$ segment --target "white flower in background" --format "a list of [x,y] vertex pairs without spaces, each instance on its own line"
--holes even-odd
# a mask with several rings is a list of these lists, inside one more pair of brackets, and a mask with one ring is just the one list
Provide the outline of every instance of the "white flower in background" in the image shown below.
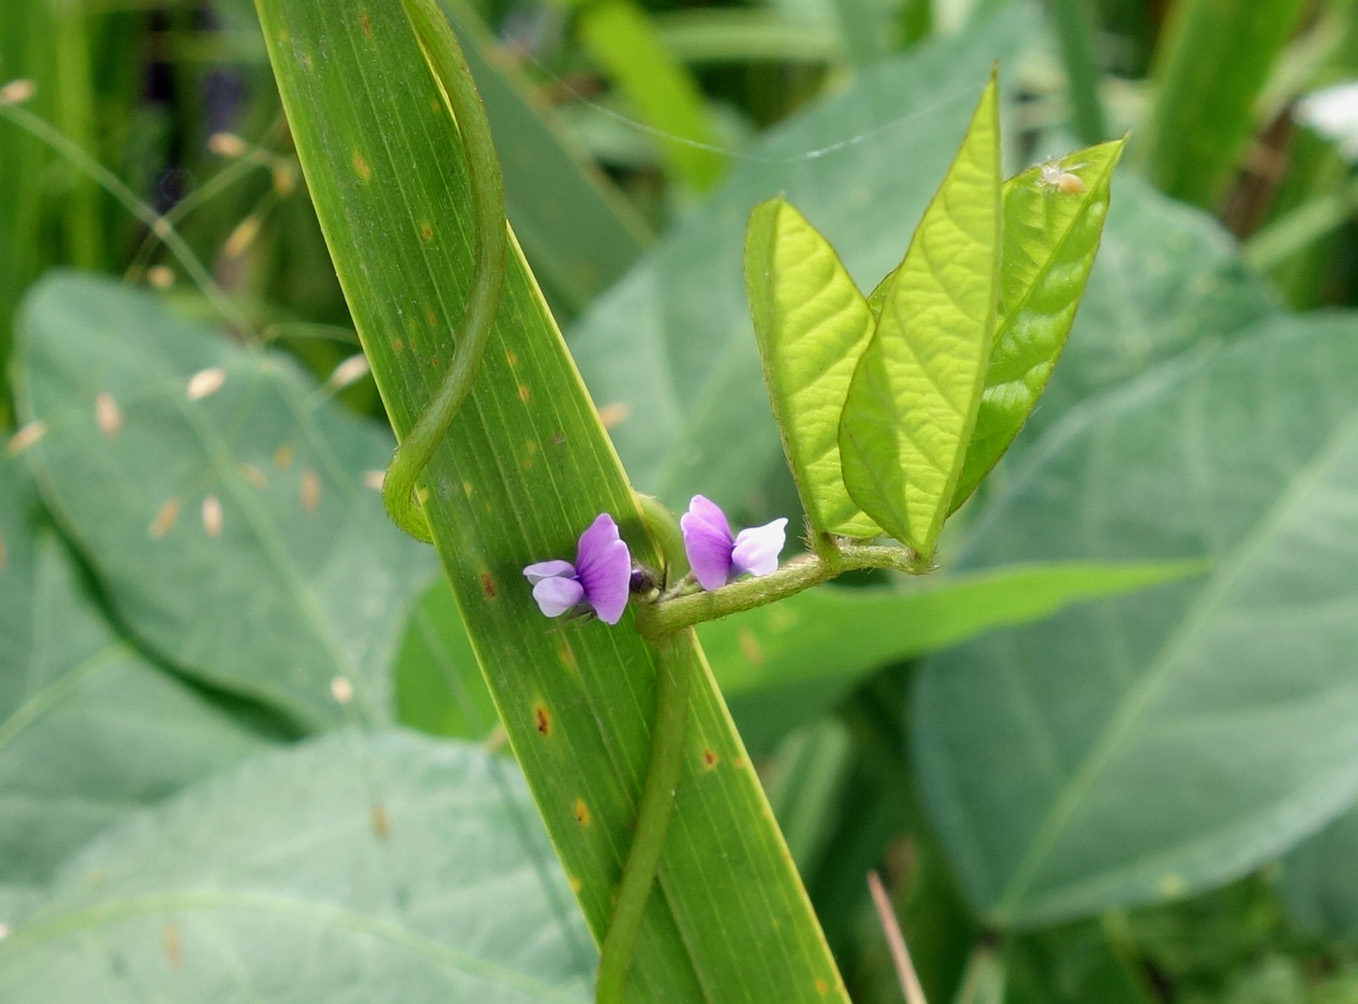
[[1349,161],[1358,161],[1358,79],[1340,83],[1312,92],[1298,101],[1294,114],[1297,120],[1313,129],[1316,133],[1335,142],[1341,155]]

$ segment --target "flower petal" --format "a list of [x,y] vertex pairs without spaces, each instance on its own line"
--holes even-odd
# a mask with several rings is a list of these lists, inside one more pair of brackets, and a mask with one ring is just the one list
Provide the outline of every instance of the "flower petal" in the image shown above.
[[631,572],[631,556],[626,543],[620,539],[617,524],[608,513],[599,516],[580,537],[576,565],[586,600],[605,624],[617,624],[626,606],[630,592]]
[[723,534],[729,541],[734,538],[727,518],[723,510],[715,503],[700,494],[696,494],[691,498],[688,513],[706,523]]
[[704,589],[712,590],[726,584],[731,572],[731,560],[733,541],[725,514],[713,502],[700,495],[695,495],[690,503],[689,511],[681,517],[680,522],[686,553],[694,575]]
[[731,564],[737,574],[748,573],[756,577],[769,574],[777,569],[779,556],[785,544],[787,518],[780,518],[759,527],[743,529],[736,538],[731,557]]
[[536,584],[545,579],[555,577],[574,577],[576,573],[575,567],[570,562],[562,560],[553,560],[532,564],[523,568],[523,573],[531,584]]
[[579,605],[585,596],[585,590],[581,583],[572,578],[560,577],[548,577],[540,580],[533,586],[533,595],[542,613],[548,617],[556,617]]

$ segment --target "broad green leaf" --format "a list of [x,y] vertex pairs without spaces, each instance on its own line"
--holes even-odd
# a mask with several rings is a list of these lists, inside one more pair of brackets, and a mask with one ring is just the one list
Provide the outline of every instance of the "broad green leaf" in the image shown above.
[[589,0],[581,7],[576,20],[576,30],[585,46],[638,111],[643,121],[655,131],[668,168],[679,180],[701,192],[718,181],[725,168],[725,157],[715,149],[703,95],[692,75],[667,50],[649,22],[646,12],[632,0]]
[[852,498],[872,520],[923,556],[932,555],[958,481],[977,414],[995,329],[1001,249],[1000,162],[997,84],[993,76],[985,90],[958,155],[918,227],[904,259],[884,291],[878,323],[852,377],[839,430],[845,483]]
[[745,263],[746,286],[767,387],[786,455],[812,529],[858,537],[878,537],[882,531],[859,510],[844,487],[838,440],[840,418],[853,372],[875,324],[867,303],[827,241],[789,203],[779,198],[761,204],[753,212],[747,229]]
[[917,760],[934,820],[973,899],[996,924],[1031,924],[1204,888],[1254,868],[1343,810],[1358,794],[1358,691],[1353,686],[1358,622],[1358,350],[1352,314],[1274,319],[1216,348],[1162,365],[1119,391],[1092,400],[1047,434],[1011,487],[979,520],[961,563],[972,568],[1034,560],[1163,560],[1201,555],[1212,559],[1210,575],[1068,610],[1041,625],[1001,630],[926,662],[913,701]]
[[1076,603],[1129,592],[1202,572],[1201,562],[1113,563],[1073,562],[1009,567],[923,581],[901,589],[854,589],[830,586],[809,591],[771,605],[701,625],[699,635],[746,743],[760,753],[787,731],[814,718],[876,668],[957,644],[994,628],[1040,620]]
[[[202,695],[160,669],[115,632],[83,588],[75,561],[42,518],[29,480],[12,461],[0,461],[0,887],[23,888],[46,882],[56,865],[101,830],[190,783],[268,746],[267,738],[244,727]],[[0,925],[12,919],[0,903]]]
[[958,146],[978,89],[992,63],[1022,49],[1034,26],[1024,5],[1011,5],[996,21],[881,62],[858,76],[855,86],[813,106],[761,137],[733,166],[729,179],[711,200],[688,215],[615,288],[595,302],[569,332],[570,346],[596,401],[618,419],[608,430],[635,485],[681,511],[696,490],[738,511],[760,491],[759,476],[783,467],[777,430],[771,418],[741,272],[744,228],[752,206],[780,194],[819,224],[860,288],[868,288],[899,263],[910,234]]
[[[390,437],[380,429],[326,402],[324,394],[282,353],[239,347],[207,327],[175,318],[154,296],[105,279],[56,273],[29,294],[20,317],[17,402],[26,421],[44,420],[50,431],[33,450],[43,494],[105,584],[114,607],[134,634],[185,671],[211,683],[267,702],[309,727],[392,720],[390,671],[408,607],[433,570],[429,553],[391,527],[376,491],[362,483],[365,472],[381,470],[390,458]],[[191,400],[190,381],[208,369],[221,373],[220,388]],[[338,676],[348,681],[353,700],[338,703],[331,685]],[[194,395],[216,383],[200,377]]]
[[[950,509],[957,510],[1013,442],[1043,391],[1063,349],[1093,265],[1109,207],[1112,175],[1126,141],[1115,141],[1073,153],[1055,163],[1056,184],[1042,181],[1043,166],[1035,167],[1007,181],[1003,191],[1003,246],[999,319],[975,427]],[[1065,175],[1078,178],[1083,191],[1065,192],[1056,186]]]
[[1274,62],[1309,5],[1303,0],[1273,0],[1267,4],[1248,0],[1178,0],[1164,29],[1153,70],[1155,97],[1144,134],[1140,136],[1140,162],[1148,177],[1169,195],[1209,209],[1216,205],[1237,164],[1237,158],[1256,125],[1254,118],[1258,98]]
[[296,748],[259,756],[130,820],[66,862],[42,901],[0,943],[0,996],[9,1004],[139,1004],[151,1000],[272,1004],[351,1000],[374,1004],[444,1004],[449,1001],[493,1001],[497,1004],[582,1004],[588,1000],[593,954],[516,771],[474,747],[428,741],[401,732],[340,732]]
[[[597,622],[564,624],[542,618],[521,571],[529,562],[574,556],[577,536],[602,510],[617,516],[636,559],[656,564],[633,494],[521,256],[510,254],[499,318],[470,398],[425,472],[430,519],[443,563],[501,719],[595,938],[608,924],[614,890],[628,846],[649,751],[656,654],[635,632],[629,615],[613,629]],[[460,318],[471,275],[464,159],[398,0],[368,0],[361,9],[299,0],[260,0],[258,7],[294,139],[338,274],[393,422],[402,431],[432,394]],[[680,649],[696,671],[687,760],[659,871],[631,971],[630,1000],[764,1004],[769,1000],[844,1003],[845,992],[749,762],[696,644]]]
[[1358,808],[1351,808],[1282,859],[1279,890],[1289,913],[1300,928],[1312,932],[1323,932],[1333,937],[1350,939],[1358,934],[1358,873],[1352,865],[1358,858]]

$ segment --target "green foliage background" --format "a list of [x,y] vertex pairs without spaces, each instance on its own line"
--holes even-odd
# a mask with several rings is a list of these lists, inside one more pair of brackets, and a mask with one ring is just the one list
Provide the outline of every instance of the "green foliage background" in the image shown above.
[[[745,217],[780,193],[832,242],[864,293],[900,261],[993,62],[1000,64],[1006,177],[1071,147],[1133,133],[1114,181],[1102,249],[1049,391],[1003,463],[949,525],[940,545],[941,575],[845,583],[705,627],[698,632],[714,684],[701,731],[730,773],[718,789],[758,813],[755,770],[786,841],[774,829],[731,831],[705,871],[703,793],[718,783],[695,763],[680,806],[690,845],[670,866],[720,889],[722,861],[779,861],[742,901],[661,896],[648,971],[697,999],[759,1001],[728,974],[684,970],[663,925],[697,917],[756,938],[761,919],[801,909],[793,862],[853,1001],[901,1000],[862,886],[868,868],[883,868],[930,1000],[1177,1004],[1358,1001],[1358,318],[1350,171],[1341,143],[1288,104],[1358,71],[1358,10],[1351,1],[449,5],[497,130],[512,223],[542,298],[519,276],[518,319],[555,339],[545,301],[633,486],[681,509],[694,491],[716,498],[744,525],[799,511],[771,418],[740,272]],[[590,440],[601,472],[617,468],[582,391],[545,389],[547,401],[521,402],[506,359],[484,391],[490,436],[459,519],[479,519],[491,486],[529,484],[491,504],[514,531],[447,543],[448,587],[433,553],[392,529],[370,484],[391,440],[371,379],[336,385],[331,374],[359,349],[355,330],[384,314],[427,328],[401,271],[407,262],[385,230],[363,234],[390,257],[351,263],[373,299],[350,314],[300,171],[253,5],[9,2],[0,31],[0,79],[32,78],[30,102],[0,111],[0,430],[45,433],[0,459],[0,999],[587,1000],[605,901],[575,904],[586,869],[616,863],[650,683],[640,663],[625,682],[569,683],[563,654],[605,643],[586,626],[549,635],[548,648],[515,649],[516,563],[570,553],[571,538],[528,500],[576,474],[553,458],[555,425]],[[414,180],[457,172],[453,153],[400,170],[400,124],[434,121],[419,99],[369,79],[390,105],[331,159],[397,220],[419,204]],[[528,792],[503,740],[522,752],[536,736],[535,697],[548,696],[566,733],[593,732],[601,770]],[[85,169],[98,164],[173,225],[215,285],[198,289],[183,261]],[[511,611],[494,645],[461,614],[488,572]],[[455,305],[456,265],[419,277]],[[469,448],[449,450],[447,477],[456,494]],[[564,379],[566,354],[534,362],[544,380]],[[219,390],[187,392],[202,371],[222,371]],[[775,944],[731,942],[773,966]],[[345,61],[325,32],[308,55]]]

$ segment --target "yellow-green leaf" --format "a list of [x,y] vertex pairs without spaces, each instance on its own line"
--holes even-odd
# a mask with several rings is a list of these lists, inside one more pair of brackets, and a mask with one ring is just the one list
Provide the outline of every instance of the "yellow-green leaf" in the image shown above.
[[1003,251],[999,319],[976,424],[950,510],[958,509],[1012,443],[1044,389],[1064,346],[1098,249],[1110,201],[1110,181],[1126,141],[1122,139],[1088,148],[1046,165],[1038,165],[1006,182],[1003,191]]
[[879,321],[851,381],[839,433],[846,488],[864,512],[892,535],[925,556],[932,553],[953,496],[976,419],[995,327],[1001,232],[999,133],[996,80],[991,77],[953,164],[920,223],[902,263],[883,289]]
[[839,447],[839,424],[853,371],[875,325],[875,316],[830,244],[795,208],[780,197],[759,204],[751,215],[746,235],[745,281],[765,378],[784,449],[813,529],[866,538],[880,535],[882,531],[863,514],[844,486]]

